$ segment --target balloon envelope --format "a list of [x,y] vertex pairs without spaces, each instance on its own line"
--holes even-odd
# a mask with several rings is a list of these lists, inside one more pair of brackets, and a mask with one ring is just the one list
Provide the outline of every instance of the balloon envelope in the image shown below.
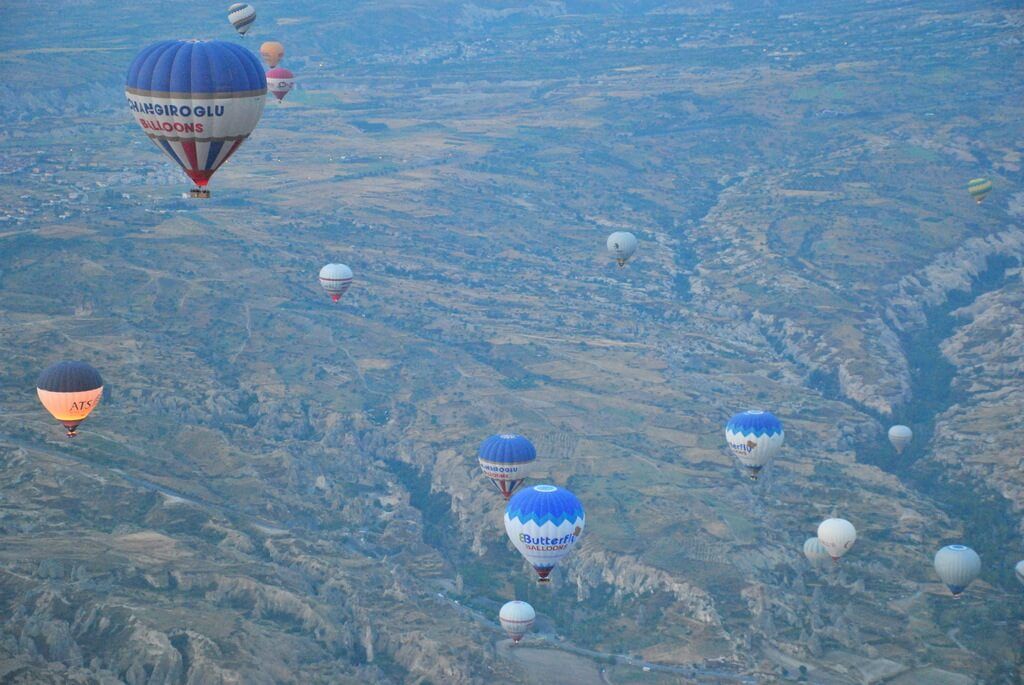
[[607,239],[606,244],[608,251],[616,260],[620,267],[636,252],[638,242],[634,234],[627,232],[614,232]]
[[294,74],[289,70],[282,67],[278,67],[267,71],[266,76],[268,90],[272,93],[278,101],[282,100],[288,92],[294,88]]
[[507,500],[524,481],[526,469],[536,458],[536,451],[532,443],[524,436],[513,434],[500,434],[490,436],[481,443],[478,452],[478,459],[482,472],[494,484]]
[[499,620],[502,627],[514,643],[518,643],[534,625],[536,614],[532,606],[526,602],[515,600],[506,603],[501,608],[499,614]]
[[820,524],[817,531],[817,537],[828,553],[834,562],[844,555],[853,545],[857,536],[855,527],[849,521],[839,518],[828,518]]
[[817,537],[811,537],[806,540],[803,546],[803,550],[806,558],[813,564],[817,565],[828,560],[830,556],[828,552]]
[[968,186],[968,192],[977,203],[981,203],[992,189],[992,184],[990,180],[986,178],[977,178],[969,181]]
[[958,597],[981,572],[981,559],[974,550],[963,545],[955,544],[941,548],[936,554],[934,560],[934,567],[942,582],[947,585],[954,597]]
[[902,453],[905,448],[912,440],[913,434],[911,429],[904,425],[893,425],[888,432],[888,439],[898,453]]
[[1022,584],[1024,584],[1024,560],[1018,562],[1015,566],[1015,575],[1018,581]]
[[507,534],[515,547],[535,569],[541,582],[547,581],[551,571],[557,563],[569,553],[582,533],[585,523],[585,514],[582,504],[570,491],[550,485],[536,485],[522,490],[512,497],[506,508],[504,519]]
[[139,52],[129,68],[126,87],[126,95],[130,109],[145,134],[162,150],[200,187],[206,186],[212,176],[252,132],[261,117],[265,103],[266,81],[259,58],[241,46],[221,41],[193,41],[171,40],[153,44]]
[[256,12],[254,7],[246,3],[235,3],[228,7],[228,19],[240,35],[244,36],[251,27],[256,17]]
[[350,286],[353,278],[353,274],[350,268],[346,265],[338,263],[330,263],[321,268],[319,275],[319,280],[322,287],[330,296],[333,302],[337,302],[346,293]]
[[65,425],[69,438],[76,434],[76,428],[92,411],[100,402],[103,390],[103,382],[99,373],[89,364],[79,361],[64,361],[53,365],[44,370],[37,379],[37,394],[41,402],[54,418]]
[[284,46],[280,42],[274,41],[266,41],[260,47],[259,51],[263,60],[268,66],[272,68],[277,66],[285,54]]
[[784,430],[781,422],[770,412],[755,410],[751,410],[733,415],[726,425],[725,434],[729,448],[746,470],[751,479],[756,480],[763,467],[781,450],[784,440]]

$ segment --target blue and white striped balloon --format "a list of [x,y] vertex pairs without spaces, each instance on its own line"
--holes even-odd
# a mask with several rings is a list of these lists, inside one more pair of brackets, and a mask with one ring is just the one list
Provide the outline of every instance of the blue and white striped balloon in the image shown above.
[[774,415],[765,411],[751,410],[733,415],[726,425],[725,434],[729,448],[746,470],[751,480],[757,480],[762,469],[781,450],[784,440],[784,432],[782,424]]
[[256,12],[254,7],[246,3],[234,3],[228,9],[228,18],[231,23],[239,34],[244,37],[255,20],[256,16]]
[[582,533],[585,523],[585,513],[581,503],[572,492],[552,485],[536,485],[522,490],[509,500],[504,517],[506,532],[515,547],[534,568],[539,577],[539,582],[547,582],[551,571],[557,563],[569,553]]
[[527,468],[536,458],[536,451],[532,443],[524,436],[513,434],[500,434],[490,436],[481,443],[478,453],[478,460],[483,473],[508,500],[518,487],[524,482]]

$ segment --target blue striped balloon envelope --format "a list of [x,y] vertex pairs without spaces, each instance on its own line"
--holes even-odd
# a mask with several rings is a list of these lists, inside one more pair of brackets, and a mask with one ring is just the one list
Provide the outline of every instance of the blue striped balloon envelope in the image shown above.
[[506,507],[504,522],[507,534],[515,547],[534,568],[541,582],[547,582],[554,566],[571,551],[585,527],[585,512],[579,499],[569,490],[550,485],[536,485],[524,489],[511,498]]
[[478,453],[479,464],[484,474],[495,486],[507,500],[524,481],[527,468],[536,458],[536,451],[532,443],[524,436],[513,434],[500,434],[490,436],[481,443]]
[[762,469],[781,449],[784,441],[783,425],[771,412],[751,410],[736,414],[730,418],[726,426],[725,433],[728,446],[744,468],[751,480],[757,480]]
[[150,139],[181,167],[197,186],[193,193],[194,197],[209,197],[205,187],[216,170],[231,157],[253,130],[262,115],[267,89],[265,75],[259,58],[249,50],[235,44],[219,41],[171,40],[154,44],[140,51],[130,66],[126,86],[128,105],[137,122]]

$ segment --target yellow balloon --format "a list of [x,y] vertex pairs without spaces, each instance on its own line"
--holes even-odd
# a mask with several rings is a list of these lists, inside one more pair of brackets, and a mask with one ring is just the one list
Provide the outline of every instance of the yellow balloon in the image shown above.
[[272,68],[276,67],[285,54],[284,47],[280,42],[272,41],[266,41],[260,47],[260,53],[262,58],[267,65]]

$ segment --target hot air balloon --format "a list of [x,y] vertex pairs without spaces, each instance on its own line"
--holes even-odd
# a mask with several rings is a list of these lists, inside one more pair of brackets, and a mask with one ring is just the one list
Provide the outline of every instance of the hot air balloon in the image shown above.
[[803,550],[806,558],[814,565],[818,565],[828,560],[830,556],[828,552],[817,537],[811,537],[806,540],[803,546]]
[[129,106],[139,125],[155,144],[182,168],[197,186],[191,192],[192,197],[210,197],[205,187],[214,173],[241,145],[258,123],[265,105],[266,81],[260,61],[253,53],[238,45],[221,41],[195,41],[171,40],[156,43],[142,50],[134,59],[128,72],[126,94]]
[[848,520],[837,518],[828,518],[820,524],[817,531],[817,536],[820,542],[825,548],[835,563],[853,546],[857,536],[855,527]]
[[615,259],[619,267],[623,267],[628,260],[635,252],[637,248],[637,240],[633,233],[627,232],[614,232],[607,239],[607,247],[608,251]]
[[491,435],[481,443],[478,452],[479,464],[484,474],[508,500],[515,490],[523,483],[526,469],[536,458],[536,452],[532,443],[524,436],[512,434]]
[[535,611],[531,605],[523,601],[516,600],[505,603],[501,608],[499,614],[499,620],[502,627],[514,643],[518,643],[533,627],[536,615]]
[[781,449],[784,441],[784,433],[782,423],[770,412],[751,410],[733,415],[726,425],[725,434],[730,449],[746,470],[749,477],[753,480],[757,480],[762,469]]
[[901,454],[907,445],[911,442],[913,435],[912,430],[908,427],[904,425],[894,425],[888,431],[888,438],[890,442],[896,450],[898,454]]
[[289,70],[282,67],[276,67],[266,72],[267,87],[273,94],[279,102],[294,88],[294,74]]
[[983,201],[992,189],[992,182],[986,178],[977,178],[969,181],[968,186],[968,192],[975,200],[978,205]]
[[54,418],[64,424],[68,437],[75,437],[78,425],[99,405],[103,391],[103,382],[99,373],[89,364],[79,361],[63,361],[50,366],[41,373],[37,381],[37,393],[41,402]]
[[283,44],[275,41],[266,41],[260,47],[259,52],[264,62],[271,68],[276,67],[284,56],[285,52]]
[[320,284],[329,295],[334,302],[338,302],[350,287],[353,276],[351,269],[346,265],[338,263],[329,263],[320,269],[319,278]]
[[254,7],[246,3],[234,3],[228,9],[228,19],[240,35],[244,37],[250,28],[256,17],[256,12]]
[[981,559],[974,550],[963,545],[954,544],[944,547],[937,552],[934,559],[934,567],[942,582],[947,585],[954,598],[959,598],[961,594],[980,573],[981,569]]
[[534,568],[539,578],[538,582],[548,582],[550,573],[556,564],[569,553],[582,533],[585,523],[585,514],[582,504],[570,491],[550,485],[536,485],[522,490],[512,497],[507,505],[504,520],[506,532],[513,544]]
[[1024,560],[1018,562],[1015,566],[1015,575],[1018,581],[1022,584],[1024,584]]

